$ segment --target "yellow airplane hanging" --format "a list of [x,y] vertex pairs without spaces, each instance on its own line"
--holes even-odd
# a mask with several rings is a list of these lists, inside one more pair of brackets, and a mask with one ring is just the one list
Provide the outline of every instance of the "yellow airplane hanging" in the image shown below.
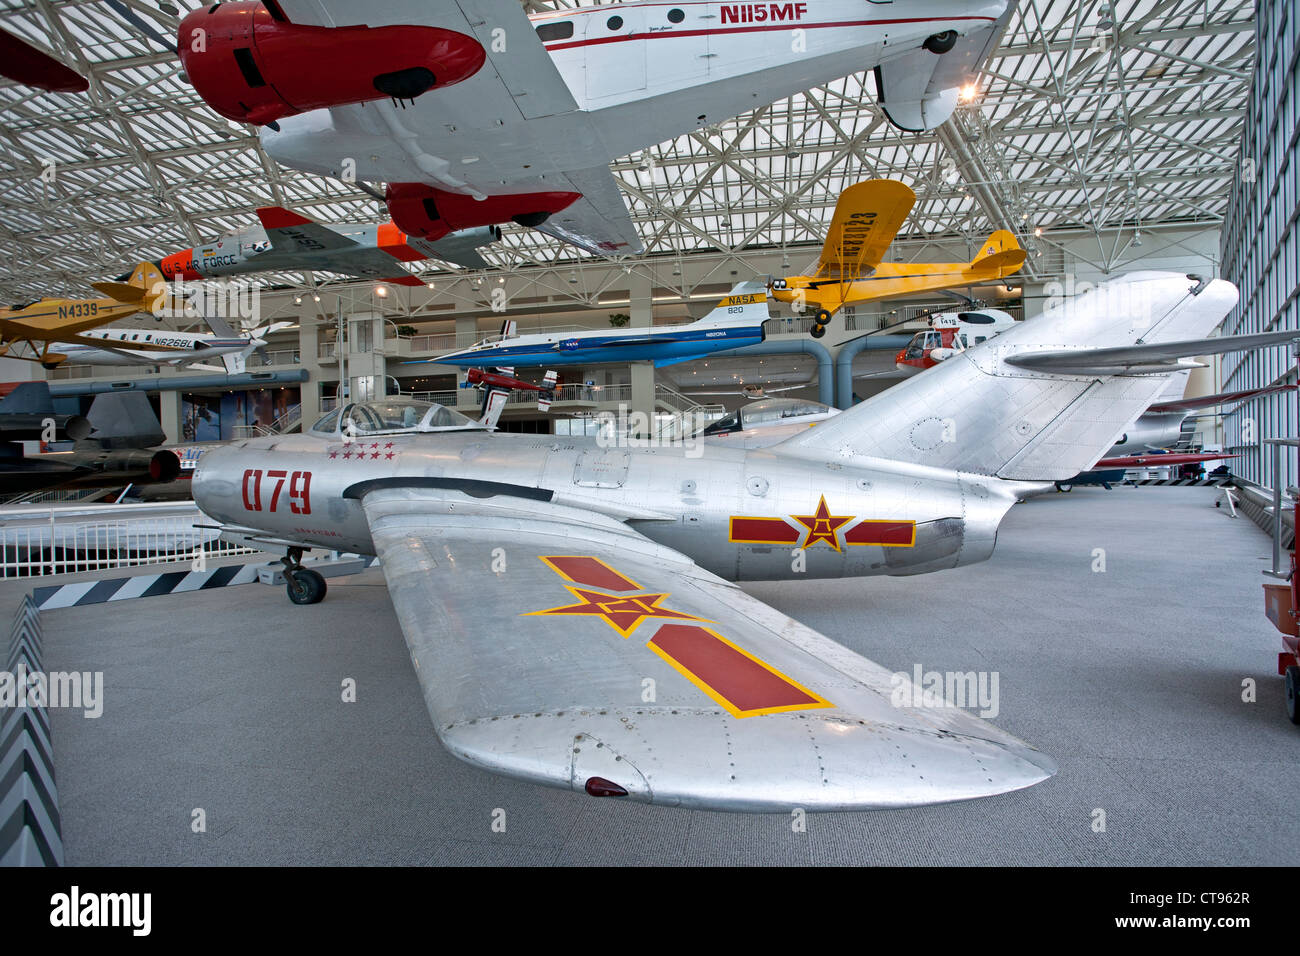
[[848,187],[840,195],[814,275],[787,277],[773,281],[770,293],[777,300],[817,309],[811,336],[820,339],[833,315],[845,305],[999,279],[1017,272],[1027,256],[1011,232],[999,229],[991,234],[970,263],[888,263],[881,260],[915,202],[915,193],[907,185],[894,180],[880,179],[861,182]]
[[91,284],[107,298],[83,299],[45,298],[23,306],[0,310],[0,356],[36,361],[49,370],[58,367],[68,356],[51,350],[52,343],[81,343],[104,349],[103,340],[79,337],[79,333],[136,313],[152,310],[156,302],[166,294],[166,280],[155,264],[141,261],[125,282],[99,282]]

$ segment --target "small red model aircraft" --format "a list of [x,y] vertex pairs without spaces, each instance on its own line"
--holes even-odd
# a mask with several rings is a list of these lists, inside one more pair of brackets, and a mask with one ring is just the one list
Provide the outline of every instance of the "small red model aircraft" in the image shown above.
[[484,389],[481,421],[495,426],[513,389],[538,392],[538,411],[547,412],[551,406],[558,377],[554,370],[548,370],[541,384],[534,384],[515,377],[513,368],[497,368],[490,370],[470,367],[467,371],[466,381],[459,386],[465,388],[475,387]]

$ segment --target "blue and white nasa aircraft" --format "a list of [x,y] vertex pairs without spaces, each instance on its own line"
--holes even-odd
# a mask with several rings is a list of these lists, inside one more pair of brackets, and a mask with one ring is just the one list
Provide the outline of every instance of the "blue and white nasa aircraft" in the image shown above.
[[657,367],[699,358],[715,353],[761,342],[764,337],[763,324],[769,317],[766,285],[758,282],[741,282],[708,315],[690,324],[663,327],[513,335],[511,322],[504,334],[493,336],[467,348],[432,359],[430,363],[469,367],[549,367],[652,360]]

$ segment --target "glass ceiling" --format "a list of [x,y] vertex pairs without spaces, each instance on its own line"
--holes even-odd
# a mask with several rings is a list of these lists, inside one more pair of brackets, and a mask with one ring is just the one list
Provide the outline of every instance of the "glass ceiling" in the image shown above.
[[[874,102],[873,81],[862,72],[613,163],[650,256],[749,249],[796,249],[818,244],[841,188],[861,179],[888,175],[909,182],[919,197],[901,236],[979,239],[997,227],[1013,229],[1036,252],[1053,245],[1052,230],[1082,229],[1096,238],[1095,262],[1102,266],[1117,259],[1134,231],[1163,222],[1213,227],[1221,221],[1235,165],[1254,49],[1253,4],[1239,0],[1121,0],[1115,3],[1021,0],[1013,22],[975,91],[953,119],[931,134],[904,134],[888,124]],[[326,222],[387,220],[379,202],[348,184],[278,167],[261,151],[254,129],[224,120],[205,106],[182,77],[172,46],[178,20],[197,5],[191,0],[38,0],[0,0],[0,26],[47,49],[92,80],[88,94],[53,94],[0,83],[0,301],[17,301],[43,294],[85,294],[88,281],[119,275],[140,259],[153,259],[255,222],[255,206],[281,204]],[[506,225],[504,241],[483,251],[496,268],[511,270],[574,261],[588,255],[529,230]],[[428,261],[410,265],[424,279],[443,277],[454,268]],[[266,277],[273,284],[309,288],[302,273]],[[530,11],[585,5],[528,1]]]

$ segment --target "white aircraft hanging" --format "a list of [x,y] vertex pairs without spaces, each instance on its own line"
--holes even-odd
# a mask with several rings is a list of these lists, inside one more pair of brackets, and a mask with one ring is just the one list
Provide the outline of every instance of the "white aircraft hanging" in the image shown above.
[[[243,373],[246,369],[246,360],[255,350],[268,344],[263,337],[294,323],[277,323],[248,335],[195,333],[137,328],[104,328],[82,333],[81,342],[91,339],[102,340],[103,347],[74,343],[61,343],[55,347],[67,355],[67,364],[122,366],[182,366],[208,368],[233,374]],[[206,364],[215,359],[221,359],[221,367]]]
[[514,221],[602,255],[635,254],[644,249],[609,165],[610,161],[858,71],[874,69],[878,98],[888,118],[906,130],[931,129],[946,120],[1010,19],[1016,0],[802,0],[798,2],[637,2],[525,15],[519,0],[269,0],[199,7],[180,22],[178,48],[187,76],[198,94],[220,115],[259,126],[266,153],[285,166],[356,181],[386,183],[386,204],[398,229],[434,241],[455,231]]
[[664,805],[744,811],[839,810],[908,806],[985,796],[1032,785],[1055,772],[1052,759],[960,708],[929,705],[921,689],[772,609],[727,581],[916,574],[982,561],[992,555],[1000,522],[1027,481],[1062,480],[1092,465],[1161,390],[1184,356],[1291,343],[1297,331],[1204,340],[1238,301],[1231,283],[1144,272],[1108,283],[768,449],[691,446],[493,432],[442,407],[345,406],[300,435],[245,440],[203,455],[193,480],[195,500],[227,539],[284,552],[290,599],[312,604],[325,596],[325,580],[299,563],[307,547],[377,554],[438,736],[451,753],[483,768],[542,784]]
[[649,361],[661,367],[757,343],[765,339],[764,323],[770,318],[767,287],[763,282],[738,282],[705,317],[682,325],[569,332],[515,334],[515,323],[509,323],[500,335],[488,337],[472,346],[430,359],[408,362],[403,364],[445,364],[467,368],[564,366]]

